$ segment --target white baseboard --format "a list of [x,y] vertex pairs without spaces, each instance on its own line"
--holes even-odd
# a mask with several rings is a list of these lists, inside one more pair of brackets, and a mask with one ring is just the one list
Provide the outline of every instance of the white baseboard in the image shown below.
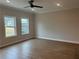
[[23,41],[24,40],[19,40],[17,41],[5,44],[0,46],[0,48],[3,47],[16,43]]
[[19,40],[12,42],[1,45],[0,48],[3,47],[13,44],[24,41],[31,39],[33,38],[29,38],[27,39]]
[[52,40],[57,41],[70,43],[79,44],[79,41],[72,41],[68,40],[56,39],[43,37],[36,37],[40,39]]

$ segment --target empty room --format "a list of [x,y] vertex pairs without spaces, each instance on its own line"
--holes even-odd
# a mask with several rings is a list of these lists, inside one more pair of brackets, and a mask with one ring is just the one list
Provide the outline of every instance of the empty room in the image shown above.
[[79,59],[79,0],[0,0],[0,59]]

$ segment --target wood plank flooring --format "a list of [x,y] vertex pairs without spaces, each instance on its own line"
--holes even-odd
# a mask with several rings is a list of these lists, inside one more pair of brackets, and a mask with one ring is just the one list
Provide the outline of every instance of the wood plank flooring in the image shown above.
[[32,39],[34,40],[29,40],[25,42],[18,44],[10,46],[6,48],[0,49],[0,59],[79,59],[79,45],[75,44],[66,43],[62,42],[52,41],[48,40],[44,40]]

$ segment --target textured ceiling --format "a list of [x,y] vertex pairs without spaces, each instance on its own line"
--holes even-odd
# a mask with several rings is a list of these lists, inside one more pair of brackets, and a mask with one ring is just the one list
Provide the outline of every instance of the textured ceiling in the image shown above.
[[[51,12],[62,10],[66,9],[79,8],[79,0],[35,0],[35,3],[33,4],[41,5],[45,8],[39,9],[41,8],[33,8],[36,10],[34,12],[38,13],[42,13]],[[15,8],[20,9],[26,11],[32,11],[31,8],[24,8],[25,6],[29,6],[28,1],[30,0],[10,0],[10,3],[7,3],[6,0],[0,0],[0,4],[3,5]],[[61,7],[59,7],[55,4],[60,3],[61,5]]]

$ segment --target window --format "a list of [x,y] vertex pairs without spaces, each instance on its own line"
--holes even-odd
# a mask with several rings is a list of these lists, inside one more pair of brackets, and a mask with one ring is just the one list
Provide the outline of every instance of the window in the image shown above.
[[16,17],[6,16],[4,18],[5,30],[5,36],[8,37],[16,36],[17,35],[16,32]]
[[22,35],[29,34],[29,19],[27,18],[22,18],[21,21],[21,33]]

